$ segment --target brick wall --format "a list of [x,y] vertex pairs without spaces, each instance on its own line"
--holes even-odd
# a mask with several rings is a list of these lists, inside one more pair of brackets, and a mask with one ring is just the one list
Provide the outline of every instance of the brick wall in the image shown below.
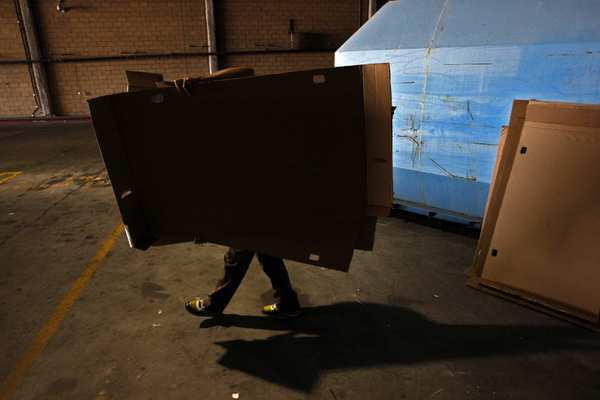
[[[38,0],[36,6],[37,21],[45,52],[48,57],[59,57],[114,56],[132,54],[206,51],[206,32],[203,0],[146,0],[142,1],[106,0],[93,0],[65,1],[66,13],[56,12],[56,0]],[[133,60],[96,61],[56,63],[48,65],[47,69],[55,112],[60,115],[79,115],[88,113],[87,99],[126,90],[125,69],[163,73],[167,79],[190,75],[201,75],[207,73],[206,56],[184,58],[149,58]]]
[[[15,65],[0,65],[0,117],[5,116],[18,116],[23,115],[30,116],[35,108],[35,101],[33,95],[33,91],[29,75],[28,67],[25,65],[13,64]],[[4,0],[0,0],[0,59],[21,59],[25,57],[18,22],[12,1]]]
[[[321,33],[327,36],[328,47],[337,48],[359,27],[361,18],[360,1],[354,0],[224,0],[216,4],[216,21],[218,26],[219,50],[235,51],[239,50],[290,49],[289,20],[293,19],[295,32]],[[254,67],[257,74],[267,74],[333,66],[333,52],[312,52],[308,53],[286,53],[221,56],[220,67],[239,66]]]
[[359,1],[355,0],[223,0],[215,3],[217,12],[216,18],[219,25],[219,46],[228,50],[249,49],[288,49],[290,42],[288,32],[289,20],[294,19],[295,31],[300,32],[311,32],[325,34],[329,37],[332,44],[338,46],[358,28],[360,16]]
[[266,54],[244,55],[227,55],[221,63],[221,67],[236,66],[253,67],[257,75],[271,74],[318,68],[323,68],[333,66],[334,60],[334,54],[331,52],[309,52],[311,53]]
[[54,110],[57,115],[81,115],[88,114],[87,99],[113,93],[126,91],[126,80],[124,71],[128,70],[163,73],[166,79],[173,79],[186,76],[202,75],[207,73],[206,57],[196,57],[183,59],[164,59],[164,58],[102,62],[90,62],[53,64],[48,67],[48,74],[53,101]]
[[[68,0],[64,2],[68,12],[60,13],[56,10],[57,0],[32,0],[45,58],[77,58],[139,54],[206,52],[207,47],[204,8],[204,0]],[[358,0],[214,0],[219,51],[250,51],[289,48],[288,23],[293,18],[296,31],[326,34],[328,42],[337,47],[359,27],[364,3]],[[158,57],[118,60],[53,62],[46,65],[51,95],[55,113],[59,115],[80,115],[88,113],[87,99],[106,94],[124,91],[126,86],[124,71],[127,69],[163,73],[167,79],[207,74],[207,57],[202,55],[181,57]],[[235,66],[254,67],[259,74],[273,73],[333,66],[333,52],[304,52],[300,53],[238,54],[219,56],[220,67]],[[31,85],[27,65],[0,65],[0,117],[30,115],[34,107]],[[12,1],[0,0],[0,59],[25,58]]]

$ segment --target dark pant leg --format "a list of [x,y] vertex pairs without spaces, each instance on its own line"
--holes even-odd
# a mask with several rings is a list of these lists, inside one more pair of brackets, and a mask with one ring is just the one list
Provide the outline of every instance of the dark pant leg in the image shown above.
[[271,281],[273,289],[275,290],[281,302],[293,305],[298,305],[297,293],[293,290],[283,259],[259,253],[257,256],[265,274],[268,276]]
[[211,306],[216,312],[221,312],[225,309],[241,283],[251,263],[254,253],[249,251],[229,248],[224,257],[224,277],[219,281],[217,286],[210,295],[211,302]]

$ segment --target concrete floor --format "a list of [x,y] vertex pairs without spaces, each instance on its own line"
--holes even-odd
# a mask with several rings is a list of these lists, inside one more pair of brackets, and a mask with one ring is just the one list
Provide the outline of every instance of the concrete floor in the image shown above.
[[[349,274],[288,262],[290,274],[307,312],[302,318],[287,322],[260,317],[258,308],[270,299],[268,280],[254,264],[223,320],[204,320],[188,315],[181,304],[187,297],[208,292],[222,271],[222,246],[185,244],[151,249],[145,252],[129,249],[123,235],[99,268],[30,369],[25,371],[13,399],[229,399],[238,392],[241,399],[331,399],[600,399],[600,336],[466,287],[463,271],[470,263],[476,239],[396,218],[385,218],[378,225],[375,252],[356,252]],[[4,381],[105,239],[120,220],[89,125],[72,123],[28,126],[0,125],[0,172],[23,171],[20,175],[0,185],[0,375]]]

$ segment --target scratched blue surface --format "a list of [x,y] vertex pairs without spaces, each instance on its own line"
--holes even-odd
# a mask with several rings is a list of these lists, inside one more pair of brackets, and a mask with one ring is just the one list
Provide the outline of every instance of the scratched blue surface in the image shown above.
[[482,218],[497,149],[498,138],[501,126],[507,124],[513,99],[528,99],[552,100],[600,104],[600,1],[592,0],[495,1],[488,0],[400,0],[388,3],[337,51],[335,57],[336,66],[387,62],[391,64],[392,102],[396,107],[393,124],[394,197],[399,201],[420,204],[424,207],[445,210],[451,215],[463,215],[468,219]]

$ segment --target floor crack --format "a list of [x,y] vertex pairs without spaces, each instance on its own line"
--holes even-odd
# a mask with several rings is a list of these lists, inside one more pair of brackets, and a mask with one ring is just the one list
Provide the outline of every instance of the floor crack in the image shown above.
[[[30,227],[46,216],[49,211],[85,186],[88,183],[86,182],[80,184],[74,189],[65,194],[65,195],[42,211],[35,219],[30,222],[23,225],[18,229],[11,235],[4,239],[0,243],[0,248],[2,246],[20,233],[27,228]],[[95,179],[100,176],[104,169],[103,169],[95,175]]]

